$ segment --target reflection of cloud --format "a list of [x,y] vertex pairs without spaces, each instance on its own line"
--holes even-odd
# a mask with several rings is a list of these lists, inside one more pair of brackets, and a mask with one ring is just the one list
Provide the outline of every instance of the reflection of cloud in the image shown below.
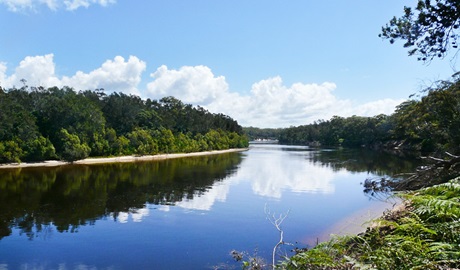
[[134,222],[142,222],[143,218],[149,216],[149,210],[146,206],[145,208],[137,209],[135,209],[129,212],[120,212],[118,215],[117,220],[121,223],[127,223],[129,220],[130,215],[132,220]]
[[273,154],[268,157],[264,155],[259,155],[253,158],[249,158],[244,161],[245,163],[241,170],[237,174],[237,178],[249,179],[252,183],[252,190],[258,195],[276,198],[281,198],[282,191],[286,189],[296,192],[301,192],[331,194],[335,192],[335,188],[332,182],[336,173],[325,167],[319,167],[307,161],[304,153],[295,158],[291,157],[287,158],[286,155],[295,155],[295,152],[285,152],[282,154]]
[[230,189],[230,185],[243,181],[250,181],[254,193],[261,196],[276,198],[281,198],[283,190],[288,190],[292,192],[305,193],[314,193],[331,194],[335,192],[335,188],[333,181],[337,174],[345,171],[334,172],[329,168],[315,165],[307,159],[308,152],[302,151],[280,151],[280,154],[275,151],[266,153],[257,153],[258,149],[254,149],[249,158],[245,159],[240,169],[231,177],[214,185],[200,196],[196,196],[192,199],[176,203],[176,206],[189,209],[209,211],[216,201],[225,202]]
[[132,213],[132,218],[134,222],[142,222],[142,219],[145,217],[149,216],[149,209],[147,208],[141,208],[143,209],[139,209]]
[[120,212],[118,215],[117,220],[121,223],[126,223],[128,222],[129,214],[130,213],[124,212]]
[[170,211],[170,206],[168,205],[161,205],[157,208],[159,211],[168,212]]
[[186,209],[204,210],[209,211],[212,207],[216,201],[225,202],[229,189],[230,184],[227,180],[226,182],[219,182],[219,184],[215,185],[204,194],[200,196],[196,196],[191,200],[185,200],[176,204],[176,205]]

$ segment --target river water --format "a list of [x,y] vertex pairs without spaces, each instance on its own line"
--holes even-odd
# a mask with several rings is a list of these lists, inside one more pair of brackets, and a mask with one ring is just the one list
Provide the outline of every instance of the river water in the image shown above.
[[273,248],[279,240],[279,233],[270,221],[274,217],[288,215],[281,225],[284,232],[284,241],[291,244],[282,246],[278,254],[290,254],[291,248],[310,246],[349,225],[361,225],[364,217],[370,210],[391,207],[392,200],[388,203],[363,193],[362,182],[367,178],[412,171],[417,164],[406,159],[363,150],[329,149],[311,149],[307,147],[275,145],[252,145],[248,151],[236,153],[148,162],[96,165],[72,165],[53,168],[31,168],[0,170],[0,269],[219,269],[240,268],[228,254],[233,250],[243,251],[250,256],[258,256],[270,264]]

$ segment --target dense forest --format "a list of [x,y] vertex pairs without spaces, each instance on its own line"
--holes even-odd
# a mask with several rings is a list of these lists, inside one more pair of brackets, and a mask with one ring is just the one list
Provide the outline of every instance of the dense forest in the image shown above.
[[156,154],[160,153],[193,152],[248,147],[248,141],[241,127],[236,121],[225,115],[211,113],[203,108],[185,104],[173,97],[166,97],[159,100],[144,100],[137,96],[120,93],[105,94],[103,89],[90,90],[77,92],[69,87],[57,88],[29,87],[25,86],[21,88],[4,89],[0,88],[0,163],[58,159],[73,161],[90,157]]
[[372,117],[365,117],[357,116],[345,117],[335,116],[326,121],[320,120],[312,124],[282,129],[270,129],[244,128],[250,138],[277,138],[281,144],[289,144],[358,147],[363,147],[400,149],[427,153],[448,151],[453,154],[460,154],[460,78],[454,77],[454,81],[440,81],[434,87],[424,90],[422,97],[409,99],[397,106],[395,113],[388,115],[379,115]]

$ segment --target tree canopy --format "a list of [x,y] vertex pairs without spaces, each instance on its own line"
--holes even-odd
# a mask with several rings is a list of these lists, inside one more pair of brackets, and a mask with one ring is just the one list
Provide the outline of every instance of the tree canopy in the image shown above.
[[382,32],[378,35],[393,44],[397,39],[405,41],[404,47],[408,49],[409,56],[418,55],[418,60],[429,61],[436,57],[440,58],[444,57],[449,49],[458,49],[458,44],[460,21],[460,2],[457,0],[419,0],[415,8],[404,6],[404,14],[398,18],[394,16],[386,26],[382,27]]
[[231,148],[246,147],[249,141],[243,134],[242,128],[234,119],[222,114],[213,114],[200,107],[194,107],[173,97],[166,97],[159,100],[144,100],[137,96],[120,93],[105,94],[103,89],[89,90],[77,92],[69,87],[57,88],[29,87],[25,86],[20,89],[1,89],[0,94],[0,162],[38,161],[57,158],[72,161],[82,159],[89,156],[138,155],[180,152],[193,152]]

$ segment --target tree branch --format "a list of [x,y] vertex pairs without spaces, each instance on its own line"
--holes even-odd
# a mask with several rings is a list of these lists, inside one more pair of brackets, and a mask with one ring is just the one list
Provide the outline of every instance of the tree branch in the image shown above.
[[267,205],[265,205],[265,209],[264,211],[267,217],[271,224],[273,224],[280,234],[280,238],[278,242],[274,247],[272,253],[272,269],[276,268],[275,260],[276,256],[276,252],[280,245],[286,244],[284,242],[284,233],[282,229],[281,230],[281,225],[285,219],[286,219],[289,214],[290,210],[289,209],[285,215],[281,214],[277,217],[275,213],[271,213],[271,212]]

